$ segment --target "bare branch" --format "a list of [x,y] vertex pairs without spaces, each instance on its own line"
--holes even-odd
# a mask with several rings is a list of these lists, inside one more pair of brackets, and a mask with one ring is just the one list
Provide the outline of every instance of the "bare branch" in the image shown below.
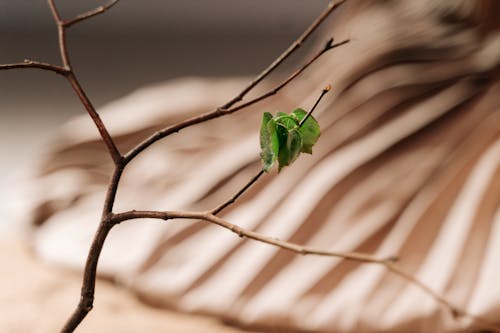
[[75,310],[65,324],[62,330],[63,333],[69,333],[74,331],[92,309],[93,305],[97,272],[97,264],[103,247],[108,234],[115,224],[110,222],[110,218],[119,184],[123,171],[123,167],[117,166],[114,171],[108,187],[104,204],[101,221],[94,237],[85,265],[82,285],[81,290],[81,298]]
[[335,3],[331,0],[328,6],[320,15],[302,34],[299,38],[295,41],[277,58],[263,71],[251,82],[236,96],[224,105],[221,109],[228,109],[237,102],[242,100],[246,94],[250,92],[253,88],[271,73],[285,60],[299,48],[309,37],[329,16],[332,12],[345,2],[345,0]]
[[230,109],[218,108],[214,111],[208,112],[201,115],[191,117],[174,125],[165,128],[155,133],[140,143],[126,154],[124,158],[126,164],[132,160],[143,151],[156,142],[174,133],[176,133],[185,128],[213,119],[236,112],[267,98],[274,95],[297,77],[323,54],[330,50],[345,44],[349,42],[349,40],[345,40],[336,44],[332,43],[333,39],[331,39],[324,45],[326,46],[316,54],[298,70],[277,86],[266,93],[253,99],[248,102]]
[[145,218],[149,218],[165,220],[178,219],[194,219],[203,220],[227,229],[236,234],[240,237],[244,237],[268,244],[303,255],[314,255],[336,257],[360,262],[381,263],[388,261],[395,261],[394,257],[382,258],[378,258],[367,254],[355,252],[349,252],[327,251],[310,247],[303,246],[264,235],[241,227],[216,216],[209,212],[186,212],[166,211],[162,212],[158,211],[141,211],[134,210],[117,214],[113,214],[110,218],[111,223],[116,224],[132,219]]
[[118,3],[121,0],[112,0],[107,4],[96,8],[87,12],[77,15],[75,18],[62,21],[62,25],[67,28],[75,24],[93,17],[103,13],[105,12]]
[[[82,88],[72,68],[67,48],[66,37],[66,27],[55,4],[54,0],[48,0],[48,4],[51,10],[51,12],[58,29],[58,38],[60,55],[66,72],[66,76],[74,91],[81,101],[96,126],[107,149],[116,166],[121,167],[123,160],[122,156],[102,120],[86,94]],[[111,6],[115,4],[112,2]]]
[[71,71],[67,77],[73,89],[81,101],[90,116],[94,122],[108,151],[114,162],[116,166],[121,166],[123,162],[123,158],[117,147],[104,124],[102,120],[84,91],[81,86],[75,74]]
[[67,69],[64,68],[59,66],[47,63],[30,60],[26,59],[23,63],[4,64],[0,65],[0,70],[20,69],[31,68],[35,68],[54,72],[61,75],[66,76],[68,73]]
[[317,53],[307,62],[299,69],[279,84],[274,88],[267,92],[247,102],[232,108],[224,111],[228,114],[236,112],[242,109],[246,108],[271,96],[276,94],[287,85],[296,78],[303,72],[312,64],[325,53],[330,50],[345,44],[349,42],[349,40],[345,40],[336,44],[332,44],[333,39],[330,39],[322,50]]
[[241,195],[245,192],[264,174],[264,170],[260,170],[256,175],[251,178],[249,182],[242,187],[239,191],[226,201],[210,211],[211,214],[216,215],[222,211],[224,209],[235,202]]
[[302,255],[312,255],[334,257],[357,262],[378,264],[383,266],[396,275],[422,290],[426,294],[449,310],[456,317],[468,317],[481,323],[485,326],[496,330],[500,330],[500,326],[480,316],[471,313],[455,306],[448,301],[443,296],[436,292],[424,283],[402,269],[396,264],[397,258],[393,256],[383,258],[379,258],[369,254],[354,252],[349,252],[327,251],[297,244],[266,236],[256,232],[248,230],[218,217],[209,212],[143,211],[134,210],[117,214],[113,214],[110,218],[111,224],[116,224],[133,219],[147,218],[164,220],[183,219],[189,219],[202,220],[222,227],[234,233],[243,238],[245,237],[263,243],[275,246]]

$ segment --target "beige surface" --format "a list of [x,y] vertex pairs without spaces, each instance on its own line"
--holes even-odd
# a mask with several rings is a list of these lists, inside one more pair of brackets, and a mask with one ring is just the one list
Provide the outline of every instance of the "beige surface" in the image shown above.
[[[0,245],[0,274],[2,283],[0,283],[0,332],[7,333],[34,333],[57,332],[78,298],[80,283],[80,275],[42,264],[34,260],[28,250],[18,241],[2,241]],[[172,312],[164,309],[160,310],[149,307],[138,302],[133,296],[105,281],[98,281],[97,296],[94,309],[78,330],[79,333],[92,332],[114,332],[127,333],[146,332],[150,333],[159,332],[193,333],[198,332],[236,333],[242,331],[228,327],[217,321],[209,318]]]

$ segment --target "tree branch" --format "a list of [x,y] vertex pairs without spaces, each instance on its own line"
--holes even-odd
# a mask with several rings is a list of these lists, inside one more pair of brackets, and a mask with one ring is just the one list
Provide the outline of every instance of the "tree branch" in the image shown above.
[[[248,182],[235,194],[226,201],[210,211],[211,214],[216,215],[224,209],[235,202],[241,195],[245,192],[264,174],[265,170],[260,170],[255,176],[251,178],[249,182]],[[312,114],[323,97],[323,96],[331,90],[331,85],[327,85],[322,91],[320,95],[313,106],[308,112],[305,117],[301,120],[298,125],[299,129]]]
[[111,221],[112,212],[120,180],[124,170],[123,166],[117,166],[114,171],[107,191],[102,214],[101,221],[95,235],[89,251],[85,265],[80,300],[75,310],[65,324],[62,330],[63,333],[69,333],[74,331],[92,309],[94,299],[97,270],[98,261],[108,234],[114,225]]
[[[65,69],[66,69],[66,76],[70,84],[84,106],[87,112],[90,116],[98,130],[105,145],[115,165],[121,167],[123,160],[123,158],[102,120],[83,89],[82,88],[72,68],[67,48],[66,37],[66,28],[68,25],[64,23],[56,6],[54,0],[48,0],[48,4],[50,8],[53,17],[58,29],[58,39],[60,55]],[[84,14],[84,17],[78,20],[80,21],[98,14],[113,6],[117,1],[110,3],[107,8],[95,14],[88,14],[96,12],[94,11]]]
[[264,94],[253,99],[248,102],[230,109],[218,108],[214,111],[208,112],[198,116],[194,116],[178,123],[165,128],[155,133],[140,143],[126,154],[124,158],[126,164],[132,160],[143,151],[156,142],[174,133],[176,133],[185,128],[213,119],[239,111],[275,94],[296,78],[322,55],[328,51],[345,44],[349,42],[349,40],[345,40],[336,44],[333,44],[333,39],[329,39],[322,50],[317,53],[298,70],[273,89]]
[[211,214],[216,215],[226,208],[227,207],[232,204],[244,193],[264,174],[264,170],[261,169],[256,175],[251,178],[249,182],[246,183],[241,189],[225,202],[221,204],[215,208],[210,211]]
[[103,13],[105,12],[118,3],[121,0],[112,0],[107,4],[96,8],[87,12],[77,15],[75,18],[62,21],[62,25],[66,28],[68,28],[73,25],[80,22],[88,19]]
[[23,63],[3,64],[0,65],[0,70],[21,69],[31,68],[35,68],[54,72],[61,75],[66,76],[68,73],[67,69],[63,68],[63,67],[47,63],[30,60],[26,58]]
[[84,91],[81,86],[78,80],[73,71],[72,71],[66,76],[71,85],[74,91],[77,95],[87,111],[91,118],[94,122],[109,153],[113,160],[116,166],[122,166],[123,162],[123,158],[117,147],[104,124],[102,120]]
[[405,280],[409,283],[417,287],[430,297],[450,311],[454,317],[468,317],[480,323],[489,328],[496,330],[500,330],[500,326],[480,316],[471,313],[463,309],[458,308],[417,278],[401,269],[396,263],[397,257],[392,256],[380,258],[369,254],[354,252],[349,252],[329,251],[301,245],[294,243],[267,236],[241,227],[216,216],[210,212],[150,211],[143,211],[134,210],[115,214],[110,217],[110,222],[115,225],[128,220],[145,218],[165,220],[184,219],[192,219],[205,221],[222,227],[234,233],[242,238],[248,238],[263,243],[267,244],[302,255],[313,255],[339,258],[357,262],[378,264],[386,267],[389,271]]
[[323,22],[328,18],[331,13],[345,2],[345,0],[343,0],[336,3],[334,1],[330,1],[329,5],[311,25],[277,58],[251,82],[236,96],[221,107],[223,109],[228,109],[237,102],[242,100],[246,94],[250,92],[253,88],[271,73],[285,60],[298,49]]
[[383,263],[387,261],[394,261],[395,257],[379,258],[367,254],[355,252],[349,252],[327,251],[284,241],[277,238],[270,237],[241,227],[216,216],[209,212],[188,212],[166,211],[141,211],[133,210],[131,211],[115,214],[110,217],[110,222],[115,225],[128,220],[142,218],[148,218],[165,220],[178,219],[192,219],[203,220],[227,229],[241,237],[252,239],[260,242],[276,246],[280,248],[304,255],[314,255],[336,257],[360,262],[379,263]]

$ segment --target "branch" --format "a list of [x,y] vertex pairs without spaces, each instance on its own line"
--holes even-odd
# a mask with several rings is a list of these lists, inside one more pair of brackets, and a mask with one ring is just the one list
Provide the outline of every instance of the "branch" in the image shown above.
[[345,40],[339,43],[333,44],[333,38],[328,40],[323,49],[317,53],[307,62],[303,66],[274,88],[267,92],[247,102],[227,110],[224,112],[227,114],[233,113],[257,103],[277,93],[297,77],[312,64],[320,57],[325,53],[335,48],[345,44],[349,42],[349,40]]
[[222,227],[238,235],[239,237],[252,239],[256,241],[274,246],[302,255],[313,255],[339,258],[357,262],[378,264],[383,266],[396,275],[422,290],[426,294],[449,310],[454,317],[468,317],[496,331],[500,330],[500,326],[480,316],[468,312],[455,306],[448,301],[441,295],[433,290],[424,283],[402,269],[396,264],[397,258],[393,256],[380,258],[368,254],[356,252],[349,252],[327,251],[297,244],[266,236],[257,232],[251,231],[229,222],[216,216],[210,212],[188,212],[166,211],[140,211],[134,210],[111,215],[109,220],[112,226],[128,220],[145,218],[165,220],[182,219],[189,219],[202,220]]
[[107,190],[101,221],[95,235],[89,251],[84,270],[83,280],[81,290],[81,298],[76,308],[71,316],[65,324],[62,330],[63,333],[69,333],[74,331],[92,309],[93,305],[97,272],[97,266],[99,258],[107,236],[114,225],[115,224],[109,222],[119,184],[124,169],[120,166],[116,166],[114,171]]
[[244,96],[248,93],[259,83],[272,72],[285,60],[299,48],[309,37],[329,16],[332,12],[345,2],[344,0],[335,3],[331,0],[328,6],[320,15],[302,34],[299,38],[295,41],[276,59],[250,83],[236,96],[221,107],[223,109],[228,109],[237,102],[242,100]]
[[[74,91],[84,106],[87,112],[90,116],[98,130],[105,145],[115,165],[121,167],[123,158],[102,120],[88,97],[82,88],[72,68],[67,48],[66,37],[66,28],[65,21],[62,20],[54,0],[48,0],[48,4],[50,8],[53,17],[58,29],[58,39],[60,55],[67,75],[66,76]],[[86,13],[80,21],[86,18],[92,17],[93,15],[88,13]],[[117,2],[109,4],[107,8],[109,8]],[[94,15],[106,11],[103,10]]]
[[239,191],[226,201],[210,211],[211,214],[216,215],[222,211],[224,209],[235,202],[241,195],[245,192],[264,174],[264,170],[261,169],[256,175],[252,177],[249,182],[242,187]]
[[329,39],[323,48],[308,61],[298,70],[273,89],[266,93],[253,99],[248,102],[227,110],[221,106],[214,111],[208,112],[198,116],[194,116],[178,123],[165,128],[155,133],[140,143],[126,154],[124,158],[124,163],[127,164],[143,151],[156,142],[174,133],[176,133],[185,128],[213,119],[239,111],[275,94],[296,78],[322,55],[330,50],[345,44],[349,42],[349,40],[345,40],[336,44],[333,44],[333,39]]
[[377,258],[367,254],[355,252],[346,252],[328,251],[300,245],[264,235],[241,227],[216,216],[209,212],[188,212],[166,211],[141,211],[134,210],[116,214],[114,214],[110,217],[110,222],[114,225],[131,219],[148,218],[165,220],[178,219],[194,219],[203,220],[227,229],[236,234],[240,237],[244,237],[268,244],[303,255],[314,255],[336,257],[361,262],[378,263],[391,262],[395,260],[395,257],[381,258]]
[[[224,209],[235,202],[241,195],[245,192],[264,174],[265,170],[260,170],[255,176],[251,178],[249,182],[242,187],[239,191],[226,201],[210,211],[211,214],[216,215]],[[318,105],[325,94],[331,90],[331,85],[327,85],[322,91],[320,95],[313,106],[308,112],[305,117],[301,120],[298,125],[299,129],[311,115],[314,111]]]
[[63,68],[63,67],[47,63],[30,60],[26,58],[23,63],[4,64],[0,65],[0,70],[20,69],[31,68],[35,68],[54,72],[61,75],[66,76],[68,73],[67,69]]
[[103,13],[110,9],[112,7],[120,1],[121,0],[112,0],[107,4],[96,8],[87,12],[77,15],[75,18],[62,21],[62,25],[67,28],[75,24],[93,17]]

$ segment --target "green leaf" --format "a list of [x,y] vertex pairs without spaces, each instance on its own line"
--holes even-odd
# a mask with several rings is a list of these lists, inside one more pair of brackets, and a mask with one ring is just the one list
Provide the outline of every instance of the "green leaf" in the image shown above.
[[[320,127],[318,123],[314,117],[310,115],[298,130],[302,139],[302,145],[301,152],[312,154],[312,148],[319,138],[321,133]],[[299,122],[308,114],[305,110],[299,108],[294,110],[292,114],[296,116]]]
[[320,127],[316,120],[311,116],[299,127],[300,122],[308,113],[302,109],[296,109],[290,115],[279,111],[274,117],[268,112],[264,112],[260,132],[260,136],[261,158],[264,172],[269,172],[277,161],[279,165],[278,172],[284,167],[289,165],[295,161],[302,152],[311,154],[313,145],[316,143],[320,135]]
[[[264,112],[260,132],[260,143],[261,151],[260,155],[263,166],[263,171],[269,172],[277,158],[279,150],[279,146],[276,134],[274,121],[272,119],[272,115],[268,112]],[[272,123],[271,127],[270,125],[271,121]]]

